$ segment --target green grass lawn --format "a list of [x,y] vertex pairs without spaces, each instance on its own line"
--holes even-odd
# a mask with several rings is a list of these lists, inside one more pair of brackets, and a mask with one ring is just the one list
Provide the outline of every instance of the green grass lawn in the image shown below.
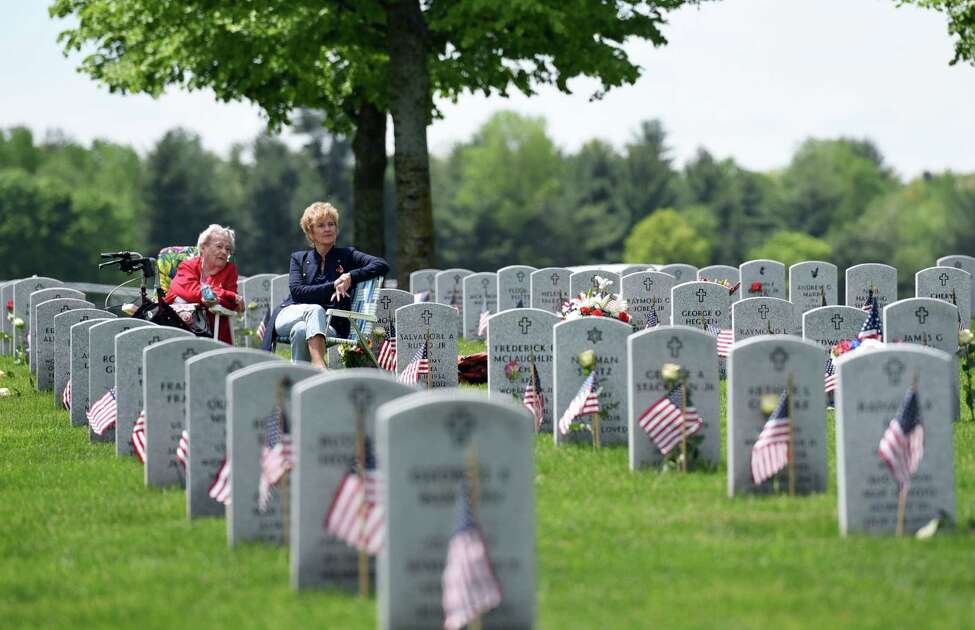
[[[538,619],[541,628],[974,627],[975,619],[975,451],[975,422],[959,423],[955,437],[959,531],[927,540],[855,537],[838,537],[834,459],[830,448],[830,486],[827,494],[803,498],[726,498],[724,469],[714,473],[628,472],[625,447],[594,452],[579,445],[556,450],[547,435],[536,444]],[[3,358],[0,369],[15,372],[0,385],[17,388],[24,395],[0,400],[0,628],[78,627],[91,628],[373,628],[376,622],[374,601],[336,593],[294,593],[289,586],[287,551],[258,543],[228,550],[223,519],[186,520],[182,491],[145,489],[138,461],[116,459],[112,446],[88,444],[86,431],[70,428],[66,412],[54,409],[50,396],[33,393],[22,368]]]

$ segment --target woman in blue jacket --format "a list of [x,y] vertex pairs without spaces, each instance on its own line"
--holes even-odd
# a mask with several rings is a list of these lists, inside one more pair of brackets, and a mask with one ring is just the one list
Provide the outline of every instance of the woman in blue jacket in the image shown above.
[[310,361],[314,366],[325,367],[325,336],[348,337],[349,321],[343,318],[336,318],[327,331],[325,309],[351,310],[351,292],[356,283],[386,274],[389,268],[385,260],[348,247],[335,247],[339,229],[339,211],[329,203],[315,202],[305,210],[299,224],[313,248],[292,253],[290,261],[289,296],[271,312],[265,322],[265,329],[272,334],[265,334],[263,341],[264,350],[271,350],[273,339],[271,335],[290,338],[292,361]]

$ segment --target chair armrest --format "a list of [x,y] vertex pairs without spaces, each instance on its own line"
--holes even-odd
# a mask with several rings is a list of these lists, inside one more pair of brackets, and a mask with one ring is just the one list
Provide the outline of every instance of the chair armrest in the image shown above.
[[327,316],[333,316],[364,321],[376,322],[379,320],[376,316],[367,314],[350,311],[334,309],[329,309],[325,311]]

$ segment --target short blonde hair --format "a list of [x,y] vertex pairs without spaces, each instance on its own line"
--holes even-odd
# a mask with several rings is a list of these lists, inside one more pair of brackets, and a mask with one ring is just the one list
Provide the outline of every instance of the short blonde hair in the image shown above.
[[320,201],[313,203],[305,209],[300,220],[300,225],[308,240],[312,242],[311,234],[313,225],[320,219],[325,218],[331,218],[336,224],[337,229],[340,224],[340,214],[337,208],[329,203]]
[[217,224],[211,224],[199,234],[197,244],[198,249],[208,242],[214,236],[222,236],[227,238],[232,252],[235,251],[235,231],[228,227],[221,226]]

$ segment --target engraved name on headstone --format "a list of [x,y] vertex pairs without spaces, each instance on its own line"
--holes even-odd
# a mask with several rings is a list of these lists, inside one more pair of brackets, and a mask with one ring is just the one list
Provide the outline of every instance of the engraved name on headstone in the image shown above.
[[864,263],[847,268],[845,274],[845,305],[857,308],[863,308],[871,289],[878,301],[878,307],[882,309],[886,305],[897,301],[897,269],[889,265],[877,263]]
[[731,315],[730,311],[731,301],[727,288],[716,283],[700,281],[691,281],[674,286],[671,292],[672,315],[671,324],[688,326],[703,330],[709,324],[723,329],[731,327]]
[[744,298],[732,305],[732,327],[735,342],[759,335],[776,334],[794,334],[796,320],[794,307],[790,302],[777,298],[767,297]]
[[628,307],[627,311],[631,318],[631,323],[636,330],[644,328],[651,309],[655,310],[659,325],[669,325],[671,321],[671,290],[674,286],[676,281],[671,275],[653,271],[645,271],[624,276],[621,282],[622,286],[621,296],[627,303]]

